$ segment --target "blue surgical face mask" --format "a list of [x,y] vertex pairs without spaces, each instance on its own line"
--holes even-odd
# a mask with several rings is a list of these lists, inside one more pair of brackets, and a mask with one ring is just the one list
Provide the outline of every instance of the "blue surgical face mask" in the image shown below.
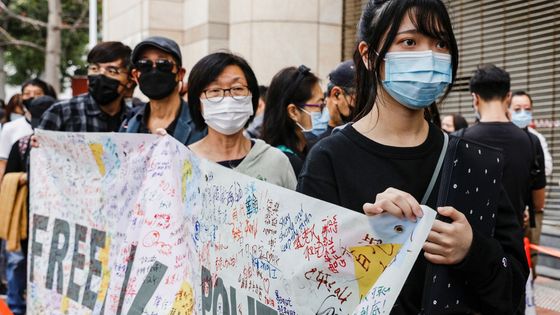
[[307,129],[306,129],[298,122],[297,121],[295,122],[296,124],[304,133],[309,132],[313,132],[314,127],[315,123],[320,117],[321,113],[319,112],[310,112],[302,108],[300,108],[301,111],[310,116],[312,120],[312,124],[311,128]]
[[430,106],[452,81],[452,71],[451,58],[450,54],[435,53],[431,51],[413,52],[391,52],[386,54],[385,61],[385,78],[383,81],[383,87],[396,101],[405,106],[412,109],[423,109]]
[[322,134],[326,131],[328,126],[328,122],[330,118],[329,113],[327,107],[323,108],[323,109],[322,113],[318,112],[312,112],[310,113],[312,120],[312,128],[311,132],[315,135],[318,136]]
[[532,119],[532,113],[529,111],[522,110],[517,112],[512,112],[511,117],[512,123],[513,123],[520,128],[525,128],[531,123]]

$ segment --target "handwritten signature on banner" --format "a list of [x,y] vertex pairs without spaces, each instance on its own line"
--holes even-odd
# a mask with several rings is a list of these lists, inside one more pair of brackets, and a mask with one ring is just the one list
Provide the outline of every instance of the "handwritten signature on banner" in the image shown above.
[[149,135],[82,133],[63,133],[38,131],[41,148],[32,150],[30,251],[29,260],[28,307],[31,314],[240,314],[388,314],[416,258],[435,217],[434,211],[425,210],[426,215],[415,224],[384,215],[372,218],[243,175],[192,155],[190,151],[172,138]]

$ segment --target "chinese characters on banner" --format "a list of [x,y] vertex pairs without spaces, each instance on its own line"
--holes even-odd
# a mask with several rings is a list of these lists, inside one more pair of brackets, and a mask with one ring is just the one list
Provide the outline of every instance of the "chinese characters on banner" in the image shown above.
[[86,133],[65,133],[37,131],[40,148],[32,149],[30,234],[28,261],[28,309],[30,314],[311,314],[388,314],[426,238],[435,217],[435,212],[425,207],[424,217],[415,223],[385,215],[370,217],[246,176],[194,156],[186,147],[168,136]]

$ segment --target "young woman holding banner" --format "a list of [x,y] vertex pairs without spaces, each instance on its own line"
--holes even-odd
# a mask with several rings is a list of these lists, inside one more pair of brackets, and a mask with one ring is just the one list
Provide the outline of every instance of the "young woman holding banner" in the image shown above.
[[[484,173],[499,174],[500,156],[495,154],[493,160],[497,167],[472,168],[474,181],[466,176],[472,172],[470,167],[464,169],[464,174],[446,173],[459,163],[477,166],[488,162],[482,152],[496,152],[490,149],[478,149],[479,159],[461,155],[471,143],[447,138],[439,129],[424,119],[424,111],[440,97],[444,99],[452,86],[458,69],[458,49],[447,10],[441,0],[371,0],[365,7],[358,29],[358,45],[354,56],[357,72],[357,116],[353,123],[334,135],[318,143],[309,154],[299,179],[298,191],[370,215],[386,212],[399,217],[413,220],[423,215],[419,204],[426,204],[437,210],[440,220],[436,220],[419,257],[400,294],[391,314],[473,314],[512,314],[522,309],[522,298],[528,270],[523,251],[522,232],[513,210],[495,178],[488,182],[489,187],[497,187],[495,193],[483,202],[488,209],[483,209],[476,194],[484,193]],[[445,275],[449,281],[441,285],[438,276]],[[456,193],[460,188],[481,185],[461,191],[462,196]],[[460,150],[451,149],[451,143],[462,146]],[[456,177],[461,180],[452,184],[448,179]]]

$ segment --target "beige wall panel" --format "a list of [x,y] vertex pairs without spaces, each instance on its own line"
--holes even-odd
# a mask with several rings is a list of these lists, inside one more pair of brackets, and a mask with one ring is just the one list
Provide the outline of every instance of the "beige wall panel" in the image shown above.
[[168,0],[164,1],[157,1],[153,0],[155,1],[150,1],[149,9],[149,13],[150,27],[157,29],[178,30],[176,31],[182,30],[184,26],[183,17],[183,8],[184,4],[180,1],[172,1]]
[[142,13],[142,7],[139,1],[137,6],[130,7],[126,10],[115,16],[109,16],[107,21],[103,22],[103,40],[121,40],[127,37],[129,37],[142,31],[144,27],[143,22],[141,19]]
[[319,0],[319,23],[326,23],[330,24],[341,25],[342,21],[343,1],[341,0]]
[[[252,7],[253,11],[252,16],[254,20],[275,21],[283,20],[288,21],[300,21],[317,22],[318,18],[319,8],[318,9],[319,0],[255,0]],[[236,0],[232,0],[233,3]]]
[[184,29],[186,29],[199,25],[207,23],[209,18],[209,9],[208,11],[209,0],[184,0],[183,14],[184,18]]
[[260,0],[230,0],[230,13],[229,20],[232,25],[237,23],[244,22],[250,22],[253,17],[253,3]]
[[[229,22],[230,12],[230,0],[209,0],[209,21],[214,22]],[[236,4],[237,0],[231,0],[232,4]]]
[[229,46],[231,51],[242,56],[249,61],[253,59],[252,50],[252,44],[253,46],[252,37],[252,23],[239,23],[230,25],[230,39]]
[[340,62],[342,57],[341,46],[342,35],[340,26],[320,25],[319,28],[319,38],[318,61],[318,68],[315,73],[322,79],[323,86],[326,86],[327,78],[328,73],[335,68],[336,65]]
[[[252,36],[253,36],[252,45],[251,61],[260,82],[266,83],[270,81],[273,75],[286,66],[298,66],[301,64],[305,64],[315,72],[317,71],[318,28],[318,24],[300,23],[285,23],[277,22],[275,23],[255,23],[253,27]],[[230,41],[234,42],[235,40],[232,36]]]
[[183,67],[187,69],[188,74],[193,65],[199,60],[203,57],[208,54],[209,40],[202,40],[197,42],[182,46],[183,60]]

